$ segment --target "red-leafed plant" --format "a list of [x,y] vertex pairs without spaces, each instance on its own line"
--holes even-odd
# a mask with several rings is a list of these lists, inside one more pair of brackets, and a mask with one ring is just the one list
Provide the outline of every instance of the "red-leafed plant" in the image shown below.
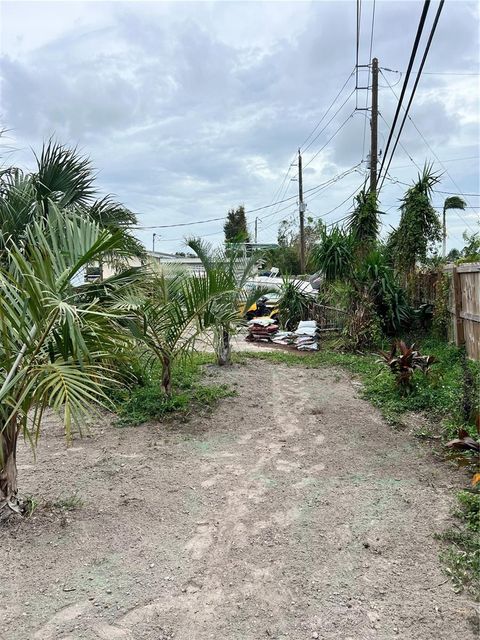
[[431,366],[436,360],[435,356],[427,355],[421,355],[415,348],[415,343],[408,347],[403,340],[397,340],[392,343],[391,352],[379,352],[381,358],[377,361],[388,366],[391,372],[396,378],[398,386],[404,391],[411,391],[413,372],[419,369],[423,374],[427,374]]

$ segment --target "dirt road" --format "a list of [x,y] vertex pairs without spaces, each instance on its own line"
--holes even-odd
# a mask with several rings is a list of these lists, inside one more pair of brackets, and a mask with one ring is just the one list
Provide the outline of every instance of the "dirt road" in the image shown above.
[[60,430],[48,428],[34,463],[26,447],[21,452],[21,487],[50,502],[78,493],[85,505],[63,517],[58,510],[40,509],[30,520],[2,531],[0,597],[0,639],[5,640],[288,640],[319,638],[327,640],[474,640],[474,607],[465,596],[455,595],[438,562],[439,544],[432,535],[448,526],[455,488],[464,482],[459,473],[436,461],[424,446],[385,424],[376,410],[358,397],[359,386],[344,373],[329,369],[309,370],[253,361],[224,372],[210,371],[236,386],[238,396],[223,400],[212,415],[198,415],[168,431],[160,424],[119,430],[106,422],[67,451]]

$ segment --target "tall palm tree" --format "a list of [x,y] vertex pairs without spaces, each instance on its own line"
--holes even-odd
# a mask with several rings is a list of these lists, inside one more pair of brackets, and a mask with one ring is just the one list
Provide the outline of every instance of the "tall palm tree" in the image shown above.
[[191,238],[187,240],[187,245],[195,252],[202,262],[207,278],[212,280],[218,288],[218,294],[212,300],[208,308],[208,317],[205,323],[213,328],[214,336],[214,346],[217,356],[217,363],[221,366],[231,364],[231,336],[243,321],[243,314],[261,294],[267,291],[263,288],[253,287],[248,290],[246,286],[254,271],[259,256],[253,255],[247,259],[239,258],[234,252],[221,250],[213,250],[211,245],[199,239]]
[[[115,322],[119,312],[113,313],[103,304],[85,294],[87,284],[78,289],[76,284],[88,263],[114,251],[122,252],[123,238],[121,231],[112,232],[84,217],[60,209],[50,201],[46,216],[32,220],[25,229],[20,242],[9,238],[8,249],[0,265],[0,294],[2,301],[0,308],[0,508],[8,506],[18,511],[16,454],[18,437],[22,432],[33,446],[37,443],[42,415],[46,407],[62,412],[66,434],[70,436],[73,423],[84,415],[92,405],[107,403],[104,387],[111,375],[105,363],[113,358],[118,346],[128,339]],[[1,240],[5,242],[4,233],[0,232]]]
[[452,196],[445,199],[443,207],[442,234],[443,238],[442,256],[445,260],[446,256],[446,240],[447,236],[446,225],[446,211],[452,209],[456,209],[465,210],[466,203],[463,199],[458,196]]

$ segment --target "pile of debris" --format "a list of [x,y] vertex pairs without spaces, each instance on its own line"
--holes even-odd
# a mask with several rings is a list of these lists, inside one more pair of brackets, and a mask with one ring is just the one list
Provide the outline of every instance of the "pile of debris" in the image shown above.
[[272,339],[278,332],[279,327],[277,322],[271,318],[267,317],[260,317],[252,319],[248,323],[248,333],[245,339],[249,341],[263,340],[272,341]]

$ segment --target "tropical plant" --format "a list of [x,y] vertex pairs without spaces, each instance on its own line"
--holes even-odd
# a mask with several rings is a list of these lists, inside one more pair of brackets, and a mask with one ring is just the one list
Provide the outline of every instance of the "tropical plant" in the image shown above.
[[354,243],[351,235],[340,227],[335,226],[329,231],[323,229],[320,234],[320,242],[312,250],[312,262],[316,270],[320,271],[324,275],[326,282],[332,282],[336,280],[348,279],[351,274],[354,263]]
[[[80,154],[76,148],[71,149],[50,139],[43,147],[39,156],[35,155],[37,167],[35,172],[26,173],[15,167],[7,168],[0,173],[0,224],[2,231],[2,238],[0,246],[0,257],[7,250],[11,243],[21,247],[27,227],[32,221],[48,214],[52,207],[75,212],[90,218],[104,228],[114,232],[119,231],[124,242],[123,256],[145,257],[145,248],[131,233],[131,228],[136,222],[136,216],[123,206],[117,203],[109,196],[98,199],[94,184],[95,174],[90,160]],[[119,253],[104,255],[104,260],[120,259]]]
[[379,214],[377,202],[377,197],[375,192],[368,192],[361,190],[355,197],[355,207],[347,222],[347,229],[351,236],[358,255],[364,256],[373,248],[377,238],[379,230]]
[[8,251],[0,265],[0,286],[2,302],[0,309],[0,507],[7,505],[18,511],[16,451],[20,433],[35,447],[39,436],[42,416],[46,406],[62,413],[66,436],[70,437],[74,422],[80,428],[81,420],[94,404],[101,405],[107,403],[104,387],[111,375],[107,363],[116,355],[116,347],[127,340],[116,320],[116,315],[96,300],[86,300],[79,296],[76,283],[86,265],[108,253],[122,251],[123,233],[101,229],[99,225],[84,217],[62,211],[50,201],[46,216],[31,221],[23,232],[21,244],[10,238]]
[[204,327],[208,326],[212,328],[214,335],[214,345],[217,356],[217,361],[220,366],[231,364],[231,336],[243,321],[245,311],[264,293],[269,290],[259,287],[247,288],[247,282],[252,276],[258,259],[256,255],[241,260],[232,252],[212,249],[211,245],[199,239],[191,238],[186,242],[200,259],[204,268],[206,276],[206,281],[210,283],[212,299],[206,310],[203,320]]
[[396,333],[409,324],[412,318],[412,311],[406,299],[405,292],[399,284],[394,270],[390,265],[384,249],[376,248],[369,253],[357,267],[352,279],[359,285],[367,288],[370,298],[381,321],[383,331],[388,334]]
[[281,292],[281,296],[278,302],[280,324],[287,330],[293,331],[300,321],[308,319],[309,311],[312,301],[311,297],[304,293],[301,288],[300,283],[292,280],[288,278],[284,278]]
[[398,228],[391,235],[389,239],[389,247],[392,251],[396,267],[406,280],[412,272],[417,262],[425,261],[429,249],[441,239],[441,227],[439,217],[431,203],[431,197],[434,186],[439,182],[440,178],[437,174],[433,173],[431,165],[425,165],[422,173],[418,175],[417,181],[408,189],[401,202],[401,218]]
[[403,340],[395,340],[392,344],[390,352],[378,352],[381,357],[378,362],[384,364],[389,367],[390,371],[396,378],[397,385],[401,388],[402,391],[409,392],[412,387],[412,378],[415,370],[419,370],[424,374],[428,373],[431,365],[436,362],[436,358],[432,355],[422,356],[415,348],[415,343],[408,347]]

